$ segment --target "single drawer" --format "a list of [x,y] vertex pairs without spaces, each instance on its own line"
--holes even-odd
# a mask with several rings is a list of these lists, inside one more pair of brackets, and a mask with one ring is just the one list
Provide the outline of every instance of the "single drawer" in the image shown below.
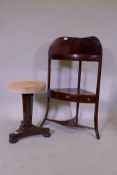
[[95,103],[96,101],[96,96],[95,95],[93,96],[86,96],[80,95],[79,98],[79,102],[82,103]]
[[71,101],[76,101],[76,95],[68,94],[60,92],[51,91],[50,93],[50,97],[62,100]]

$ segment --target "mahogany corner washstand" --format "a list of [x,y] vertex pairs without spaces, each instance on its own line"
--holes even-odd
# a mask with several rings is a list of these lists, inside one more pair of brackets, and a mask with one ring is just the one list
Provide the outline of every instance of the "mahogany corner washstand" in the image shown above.
[[19,129],[18,129],[14,132],[9,135],[9,142],[11,143],[15,143],[20,139],[29,136],[41,134],[46,137],[49,137],[51,135],[49,129],[50,128],[44,128],[36,126],[32,124],[32,120],[33,102],[33,95],[38,93],[38,94],[43,91],[44,91],[46,86],[44,82],[40,81],[15,81],[10,84],[10,88],[11,90],[19,93],[22,94],[23,110],[23,121],[21,121],[21,125],[20,125]]
[[[42,127],[46,120],[70,127],[75,127],[86,128],[90,129],[95,130],[96,135],[97,139],[100,139],[100,137],[98,129],[98,109],[99,103],[100,83],[101,76],[102,58],[102,47],[100,41],[97,37],[92,36],[90,37],[81,38],[69,37],[60,37],[54,40],[53,42],[50,46],[48,54],[48,80],[47,103],[47,107],[45,117],[41,125]],[[78,74],[77,87],[71,88],[63,88],[55,89],[51,88],[51,65],[53,60],[58,60],[63,61],[61,60],[68,61],[78,61],[79,63]],[[64,121],[61,121],[47,118],[49,110],[50,98],[58,99],[59,100],[63,100],[71,102],[76,102],[76,116],[72,119]],[[98,65],[97,77],[96,82],[96,92],[94,93],[88,91],[80,88],[81,86],[81,81],[82,63],[87,61],[88,62],[96,62]],[[94,127],[90,127],[79,124],[78,117],[79,107],[79,103],[84,103],[93,104],[95,105],[94,112]]]

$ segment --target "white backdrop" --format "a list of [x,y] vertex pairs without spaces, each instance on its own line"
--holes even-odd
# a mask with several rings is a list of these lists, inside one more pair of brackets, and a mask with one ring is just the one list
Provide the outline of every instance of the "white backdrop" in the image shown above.
[[[1,75],[0,84],[0,116],[2,120],[19,121],[22,116],[21,95],[11,93],[8,88],[9,83],[14,80],[43,80],[47,83],[47,54],[50,43],[56,38],[60,36],[74,36],[79,37],[92,36],[97,36],[101,41],[103,48],[103,65],[101,86],[99,119],[106,119],[106,124],[111,124],[115,125],[117,109],[117,76],[116,78],[117,71],[116,67],[117,63],[117,24],[116,20],[117,14],[117,0],[74,0],[70,1],[66,0],[26,0],[0,0],[0,71]],[[57,86],[59,81],[59,85],[65,87],[66,85],[73,86],[75,83],[77,65],[73,65],[65,64],[65,68],[62,68],[63,77],[60,81],[57,74],[56,68],[60,69],[60,65],[56,62],[53,67],[54,75],[52,85]],[[52,117],[56,116],[61,119],[74,117],[75,108],[75,104],[61,103],[63,104],[52,102],[51,108],[49,116]],[[35,98],[34,111],[34,118],[37,122],[44,116],[46,105],[46,95],[44,94]],[[92,66],[88,65],[84,65],[83,77],[87,76],[83,79],[82,87],[83,86],[90,88],[94,85],[93,80],[95,83],[95,73],[96,65]],[[80,116],[89,119],[91,118],[92,110],[92,106],[81,105]],[[66,77],[70,74],[70,78]],[[72,66],[73,70],[70,70]],[[89,76],[86,75],[89,73]]]

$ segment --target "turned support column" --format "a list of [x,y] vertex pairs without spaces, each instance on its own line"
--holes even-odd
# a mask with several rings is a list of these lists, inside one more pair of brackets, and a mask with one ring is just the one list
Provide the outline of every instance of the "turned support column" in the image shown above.
[[23,121],[21,121],[21,125],[20,125],[19,129],[18,129],[14,132],[9,135],[9,142],[12,143],[16,143],[19,139],[29,136],[41,134],[42,135],[45,137],[49,137],[51,135],[49,129],[50,128],[45,128],[36,126],[32,124],[32,120],[33,106],[33,94],[22,94],[22,98],[23,110]]

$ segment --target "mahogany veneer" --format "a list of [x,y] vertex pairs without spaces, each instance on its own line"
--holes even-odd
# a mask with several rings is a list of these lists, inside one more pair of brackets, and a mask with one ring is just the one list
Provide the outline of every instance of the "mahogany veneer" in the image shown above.
[[[101,77],[102,57],[102,47],[100,42],[98,38],[97,38],[93,36],[91,37],[80,38],[70,37],[62,37],[55,39],[51,45],[50,46],[48,54],[48,82],[47,103],[47,107],[45,117],[41,125],[42,127],[46,120],[47,120],[63,125],[70,127],[78,127],[91,129],[95,130],[96,136],[98,140],[100,137],[98,129],[98,108],[99,102],[100,82]],[[71,61],[75,61],[79,62],[78,75],[77,87],[71,88],[52,89],[51,86],[51,65],[53,60],[58,60],[63,61],[61,60]],[[48,116],[50,100],[52,98],[54,98],[59,100],[63,100],[71,102],[76,102],[76,114],[75,118],[68,120],[64,121],[60,121],[52,119],[48,119],[47,116]],[[96,92],[94,93],[88,91],[80,88],[81,80],[82,65],[84,61],[93,62],[97,62],[98,66]],[[85,126],[80,124],[79,124],[78,120],[79,104],[81,103],[91,103],[95,104],[94,115],[94,127]]]

